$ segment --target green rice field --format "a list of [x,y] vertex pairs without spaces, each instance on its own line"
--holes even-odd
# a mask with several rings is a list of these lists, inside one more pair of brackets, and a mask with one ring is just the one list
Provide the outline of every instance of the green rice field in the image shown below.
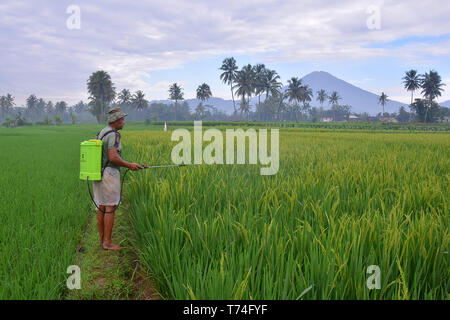
[[[446,130],[435,131],[373,130],[335,130],[324,128],[280,128],[280,161],[278,173],[272,176],[260,176],[260,165],[206,165],[148,170],[128,173],[124,193],[124,203],[131,226],[132,241],[140,259],[154,279],[158,294],[165,299],[449,299],[449,219],[450,133]],[[0,128],[0,159],[4,169],[0,177],[1,206],[0,211],[0,299],[64,299],[66,295],[67,266],[73,264],[77,244],[82,238],[89,216],[94,214],[85,183],[79,179],[79,142],[95,137],[102,125],[64,125],[12,128]],[[177,143],[170,141],[171,131],[164,132],[161,125],[126,124],[122,134],[124,160],[152,165],[171,164],[171,149]],[[381,289],[367,288],[367,268],[372,265],[379,266]]]

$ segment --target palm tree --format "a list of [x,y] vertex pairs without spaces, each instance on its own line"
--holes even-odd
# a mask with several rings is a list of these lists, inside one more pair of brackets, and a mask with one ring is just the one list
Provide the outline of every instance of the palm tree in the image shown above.
[[145,98],[144,99],[145,95],[141,90],[139,90],[135,92],[131,99],[132,106],[137,110],[135,111],[141,111],[147,108],[148,106],[148,102]]
[[382,93],[378,100],[378,103],[382,105],[383,111],[383,117],[385,112],[384,110],[384,107],[388,100],[388,96],[383,92]]
[[14,97],[9,93],[5,96],[1,96],[0,99],[0,108],[2,115],[2,119],[12,111],[12,107],[15,105],[14,101]]
[[26,103],[27,111],[32,118],[34,118],[34,114],[38,113],[37,112],[37,105],[38,101],[37,97],[33,94],[32,94],[26,99]]
[[90,111],[97,119],[98,123],[104,122],[106,119],[106,112],[109,107],[109,105],[114,99],[116,94],[110,75],[106,72],[102,70],[93,73],[89,78],[87,84],[88,91],[90,95],[89,99],[91,100],[90,104]]
[[236,94],[241,97],[241,105],[240,109],[242,114],[242,101],[245,101],[247,95],[247,101],[244,108],[250,108],[250,98],[254,90],[254,82],[255,82],[253,69],[250,64],[246,66],[236,73],[235,83],[237,83],[233,86],[233,90],[236,89]]
[[[296,77],[292,77],[288,82],[288,86],[285,92],[286,99],[287,97],[289,101],[290,104],[293,100],[295,105],[291,105],[291,109],[293,114],[298,108],[298,104],[302,99],[303,91],[302,84],[300,79]],[[296,121],[298,121],[297,116],[295,112]],[[291,116],[292,118],[292,113]]]
[[11,111],[9,110],[12,109],[15,104],[14,99],[14,97],[9,93],[8,92],[5,99],[5,101],[6,99],[5,104],[7,111]]
[[202,102],[200,102],[195,109],[195,111],[196,115],[200,118],[198,119],[203,119],[206,111],[206,108],[204,107]]
[[322,90],[317,91],[317,96],[316,101],[319,101],[320,105],[322,106],[320,107],[323,107],[323,103],[328,99],[328,96],[325,90],[324,89],[320,89]]
[[178,100],[182,100],[184,99],[183,97],[184,93],[182,91],[182,87],[180,86],[176,83],[175,83],[170,86],[169,91],[170,96],[169,97],[170,100],[174,100],[175,102],[175,122],[177,119],[177,104]]
[[249,115],[250,109],[248,99],[247,101],[243,95],[241,99],[240,109],[241,113],[247,114],[247,122],[249,119]]
[[419,89],[421,86],[421,78],[417,71],[413,69],[407,71],[405,77],[402,78],[404,86],[407,91],[411,91],[411,95],[410,112],[412,116],[412,112],[413,96],[415,90]]
[[282,85],[283,84],[279,81],[280,77],[275,70],[267,69],[262,80],[263,93],[264,91],[266,95],[265,97],[265,101],[267,101],[269,97],[269,96],[273,97],[278,95],[281,91]]
[[317,91],[317,96],[316,101],[319,101],[321,107],[320,108],[320,116],[322,119],[323,111],[323,103],[328,100],[328,96],[325,90],[324,89],[320,89],[322,90]]
[[196,91],[196,95],[197,99],[199,99],[204,102],[208,100],[212,95],[211,89],[210,88],[208,84],[204,83],[201,85],[199,85]]
[[123,89],[118,95],[119,104],[124,106],[128,106],[131,102],[132,98],[132,94],[131,94],[130,90],[126,89]]
[[80,113],[84,111],[86,107],[85,103],[81,100],[75,105],[74,104],[74,109],[75,113]]
[[301,101],[303,102],[303,106],[302,119],[303,117],[303,112],[306,112],[310,107],[309,103],[312,99],[313,95],[313,92],[311,88],[306,84],[301,86]]
[[421,93],[428,99],[428,106],[426,107],[425,118],[425,122],[427,121],[427,117],[428,111],[431,107],[434,99],[439,96],[441,96],[441,92],[444,91],[443,86],[446,86],[441,81],[441,77],[436,71],[430,70],[429,73],[425,73],[422,79],[421,88],[423,89]]
[[271,96],[274,100],[274,104],[278,106],[274,109],[275,117],[277,120],[281,120],[283,111],[287,111],[286,106],[287,105],[283,102],[286,97],[287,99],[287,94],[280,91],[276,92]]
[[233,82],[235,81],[238,68],[236,64],[236,61],[233,57],[224,59],[221,68],[218,69],[225,71],[220,75],[220,79],[225,83],[230,85],[232,96],[234,109],[234,113],[236,113],[236,108],[233,91]]
[[261,103],[260,99],[261,95],[264,91],[264,80],[267,69],[266,69],[264,64],[258,64],[253,67],[253,71],[255,76],[255,82],[254,84],[255,94],[258,95],[258,120],[260,120],[260,115]]
[[341,98],[336,91],[333,91],[329,97],[329,102],[332,106],[332,108],[334,111],[334,120],[332,121],[336,121],[336,109],[338,105],[338,102]]
[[52,115],[54,112],[55,111],[52,101],[48,101],[46,105],[45,110],[48,115]]
[[280,93],[280,91],[282,87],[282,83],[278,81],[280,77],[275,70],[266,69],[266,71],[265,76],[263,81],[264,91],[266,94],[266,99],[270,96],[268,95],[274,96]]
[[62,116],[65,112],[67,108],[67,103],[64,101],[60,101],[55,104],[55,110],[58,114]]
[[405,77],[401,78],[405,81],[403,81],[404,86],[407,91],[411,91],[411,105],[413,102],[413,97],[414,91],[420,88],[421,84],[420,76],[421,75],[417,74],[417,71],[412,69],[408,71],[407,70]]

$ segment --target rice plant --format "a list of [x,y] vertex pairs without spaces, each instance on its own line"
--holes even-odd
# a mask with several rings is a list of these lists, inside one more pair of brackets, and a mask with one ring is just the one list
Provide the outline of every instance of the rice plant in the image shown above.
[[[261,176],[257,165],[209,165],[151,170],[130,176],[126,192],[130,219],[134,228],[135,242],[140,258],[152,273],[161,296],[168,299],[444,299],[448,298],[449,282],[448,183],[450,171],[450,141],[448,133],[351,132],[284,129],[280,130],[280,169],[275,176]],[[170,132],[124,131],[123,138],[127,143],[125,156],[147,164],[169,164],[171,148]],[[366,270],[372,264],[380,267],[381,289],[368,289]]]

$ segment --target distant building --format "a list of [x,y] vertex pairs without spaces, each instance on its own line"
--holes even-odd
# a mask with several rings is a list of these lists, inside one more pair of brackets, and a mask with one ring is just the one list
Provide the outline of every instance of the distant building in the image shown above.
[[329,117],[324,117],[323,119],[322,117],[322,122],[332,122],[333,120],[333,118]]
[[348,121],[359,121],[360,119],[359,117],[354,115],[350,115],[348,118]]

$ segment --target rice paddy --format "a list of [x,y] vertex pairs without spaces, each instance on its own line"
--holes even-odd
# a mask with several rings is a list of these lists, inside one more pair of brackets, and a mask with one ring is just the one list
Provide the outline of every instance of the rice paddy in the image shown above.
[[[210,165],[152,170],[130,177],[127,194],[140,257],[152,273],[162,297],[174,299],[446,299],[449,287],[448,231],[449,138],[445,133],[337,132],[298,131],[294,130],[280,132],[280,168],[275,176],[261,176],[256,165]],[[124,133],[127,144],[127,155],[139,162],[170,163],[170,132],[143,132]],[[369,290],[366,283],[368,277],[367,270],[370,265],[380,266],[380,290]]]
[[[148,170],[128,174],[124,192],[127,215],[131,222],[132,241],[139,257],[153,277],[159,295],[165,299],[448,299],[449,283],[449,213],[450,141],[448,132],[410,132],[375,130],[334,130],[307,128],[280,128],[280,166],[276,175],[260,176],[259,165],[206,165]],[[89,215],[94,213],[84,182],[79,180],[79,143],[94,136],[102,126],[96,125],[0,129],[0,159],[4,169],[0,178],[1,205],[0,210],[0,299],[63,299],[66,295],[67,267],[74,262],[77,243],[81,240]],[[171,131],[163,132],[159,126],[126,125],[122,133],[123,156],[126,160],[150,165],[171,163],[171,149],[176,143],[170,141]],[[380,268],[380,289],[369,289],[367,268],[374,264]]]

